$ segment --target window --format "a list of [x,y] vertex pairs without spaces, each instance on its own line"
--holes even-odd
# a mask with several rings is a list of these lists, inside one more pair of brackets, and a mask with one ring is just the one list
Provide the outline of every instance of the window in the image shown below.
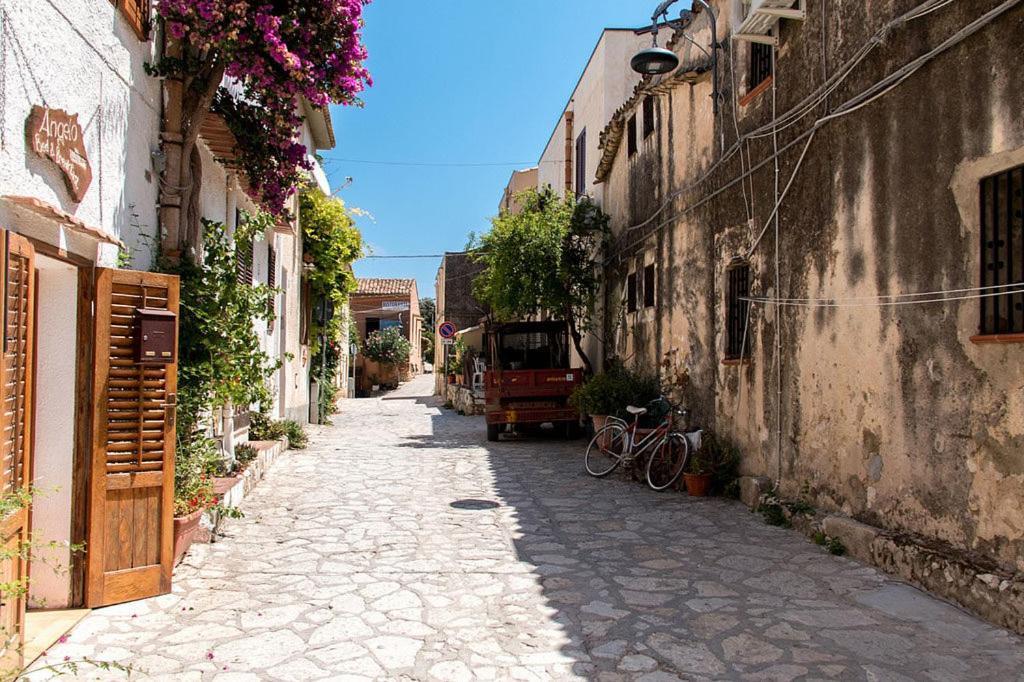
[[367,317],[366,320],[366,333],[365,335],[367,339],[372,333],[381,330],[381,319],[374,317]]
[[587,191],[586,182],[586,141],[587,133],[585,128],[578,137],[576,141],[575,154],[575,184],[577,197],[583,196]]
[[636,312],[638,303],[637,298],[637,275],[635,272],[629,274],[627,278],[627,283],[626,287],[627,291],[627,312]]
[[[276,288],[277,273],[276,272],[277,263],[276,258],[276,251],[272,245],[268,245],[267,270],[267,281],[268,287],[272,290]],[[276,293],[272,292],[268,298],[268,310],[270,318],[268,325],[268,330],[273,331],[275,325],[276,309]]]
[[113,5],[121,12],[140,40],[148,40],[150,27],[150,0],[111,0]]
[[236,271],[238,283],[246,285],[252,285],[254,280],[253,277],[253,261],[254,255],[252,240],[248,240],[244,243],[240,244],[236,244]]
[[655,304],[655,276],[656,270],[654,264],[649,264],[644,269],[643,291],[644,307],[653,307]]
[[752,90],[771,77],[773,73],[772,54],[773,46],[768,44],[758,43],[751,43],[749,74],[748,77],[748,92]]
[[628,157],[631,158],[637,153],[637,125],[636,116],[635,114],[629,117],[627,128],[627,141]]
[[[1024,284],[1024,173],[1024,165],[982,179],[980,189],[981,213],[981,286],[990,288]],[[980,334],[985,335],[1024,333],[1024,293],[1013,293],[979,299],[981,303]]]
[[746,357],[746,342],[745,335],[749,335],[747,316],[750,302],[743,300],[749,296],[750,272],[749,264],[744,263],[731,266],[727,271],[728,285],[727,289],[726,332],[727,337],[726,350],[726,360],[739,360]]
[[643,138],[646,139],[655,132],[655,102],[653,97],[649,96],[644,99],[642,107],[643,117]]

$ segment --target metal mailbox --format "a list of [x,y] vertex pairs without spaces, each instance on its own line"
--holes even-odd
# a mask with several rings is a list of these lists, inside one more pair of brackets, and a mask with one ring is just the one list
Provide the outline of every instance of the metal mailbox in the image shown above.
[[176,340],[177,316],[172,312],[160,309],[140,308],[136,310],[137,324],[136,347],[136,363],[144,365],[154,365],[173,364],[176,360]]

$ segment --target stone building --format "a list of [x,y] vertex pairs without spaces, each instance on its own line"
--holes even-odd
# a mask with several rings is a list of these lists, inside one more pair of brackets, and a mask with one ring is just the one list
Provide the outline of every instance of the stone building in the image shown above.
[[604,336],[615,340],[603,355],[659,368],[700,422],[735,441],[743,450],[743,473],[777,482],[779,493],[855,519],[916,547],[903,555],[873,558],[1008,625],[1007,595],[964,596],[978,584],[952,587],[906,557],[934,556],[973,566],[1000,586],[1024,568],[1024,367],[1024,286],[1024,203],[1024,128],[1019,46],[1024,43],[1024,5],[987,0],[969,3],[886,1],[863,5],[795,3],[786,12],[762,13],[764,3],[712,2],[718,17],[720,113],[713,115],[711,63],[700,48],[713,43],[706,11],[688,17],[687,41],[676,35],[668,45],[682,60],[678,71],[642,81],[605,126],[596,181],[604,186],[604,207],[612,216],[616,242],[605,256]]
[[398,383],[423,372],[422,343],[422,324],[417,286],[414,279],[359,278],[357,282],[357,290],[350,296],[350,307],[352,322],[358,330],[360,340],[365,341],[372,332],[388,329],[400,329],[412,345],[408,365],[396,368],[383,367],[360,353],[355,360],[355,382],[357,391],[366,394],[374,387]]
[[[484,264],[473,261],[469,254],[462,252],[447,252],[443,258],[435,281],[436,311],[437,326],[447,321],[453,323],[458,331],[479,325],[488,315],[488,308],[473,297],[473,280],[484,270]],[[443,395],[445,379],[444,375],[446,345],[435,327],[434,365],[435,385],[437,395]]]

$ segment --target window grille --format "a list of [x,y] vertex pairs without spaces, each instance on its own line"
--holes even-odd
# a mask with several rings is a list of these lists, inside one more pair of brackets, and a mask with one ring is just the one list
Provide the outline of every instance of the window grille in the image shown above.
[[587,191],[586,182],[586,149],[587,133],[585,128],[578,137],[576,141],[575,158],[576,156],[575,171],[575,177],[576,193],[577,197],[583,196]]
[[760,43],[751,43],[750,64],[748,82],[748,91],[754,89],[766,80],[773,75],[772,52],[773,48],[771,45]]
[[[981,287],[1004,287],[1010,285],[1019,285],[1024,288],[1024,172],[1023,165],[983,179],[980,184],[981,220]],[[1015,333],[1024,333],[1024,293],[1008,294],[981,298],[981,311],[980,332],[984,335]],[[988,289],[981,293],[992,293],[1000,291]]]
[[742,360],[746,355],[745,341],[744,337],[749,331],[747,327],[747,318],[749,303],[745,298],[749,297],[750,281],[750,268],[748,264],[744,263],[730,267],[727,272],[728,284],[727,290],[726,323],[726,360]]

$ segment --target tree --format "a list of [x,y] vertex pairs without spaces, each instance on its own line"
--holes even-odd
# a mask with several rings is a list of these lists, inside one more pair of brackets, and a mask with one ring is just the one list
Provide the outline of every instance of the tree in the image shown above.
[[[157,0],[156,11],[166,30],[166,50],[149,72],[166,79],[167,95],[164,129],[166,165],[162,217],[166,251],[179,252],[185,243],[198,250],[202,233],[199,206],[202,166],[197,142],[203,122],[215,101],[238,140],[240,160],[249,177],[249,191],[264,209],[277,216],[285,212],[285,202],[296,189],[295,179],[310,166],[305,148],[297,139],[303,121],[298,112],[301,98],[317,108],[334,103],[359,105],[358,93],[372,82],[363,64],[367,54],[361,39],[363,6],[370,0]],[[229,96],[222,88],[226,76],[235,87]]]
[[609,217],[588,198],[559,197],[549,187],[543,191],[528,190],[516,196],[522,210],[518,213],[503,212],[492,221],[492,230],[477,240],[474,257],[486,267],[474,281],[474,296],[490,306],[496,319],[510,321],[546,312],[562,316],[568,325],[571,338],[589,374],[593,372],[593,364],[582,346],[583,335],[592,328],[597,294],[600,282],[598,256],[608,235]]
[[422,353],[424,358],[428,359],[427,361],[433,362],[435,337],[435,329],[437,324],[436,317],[436,300],[427,296],[426,298],[421,298],[419,302],[422,325]]

